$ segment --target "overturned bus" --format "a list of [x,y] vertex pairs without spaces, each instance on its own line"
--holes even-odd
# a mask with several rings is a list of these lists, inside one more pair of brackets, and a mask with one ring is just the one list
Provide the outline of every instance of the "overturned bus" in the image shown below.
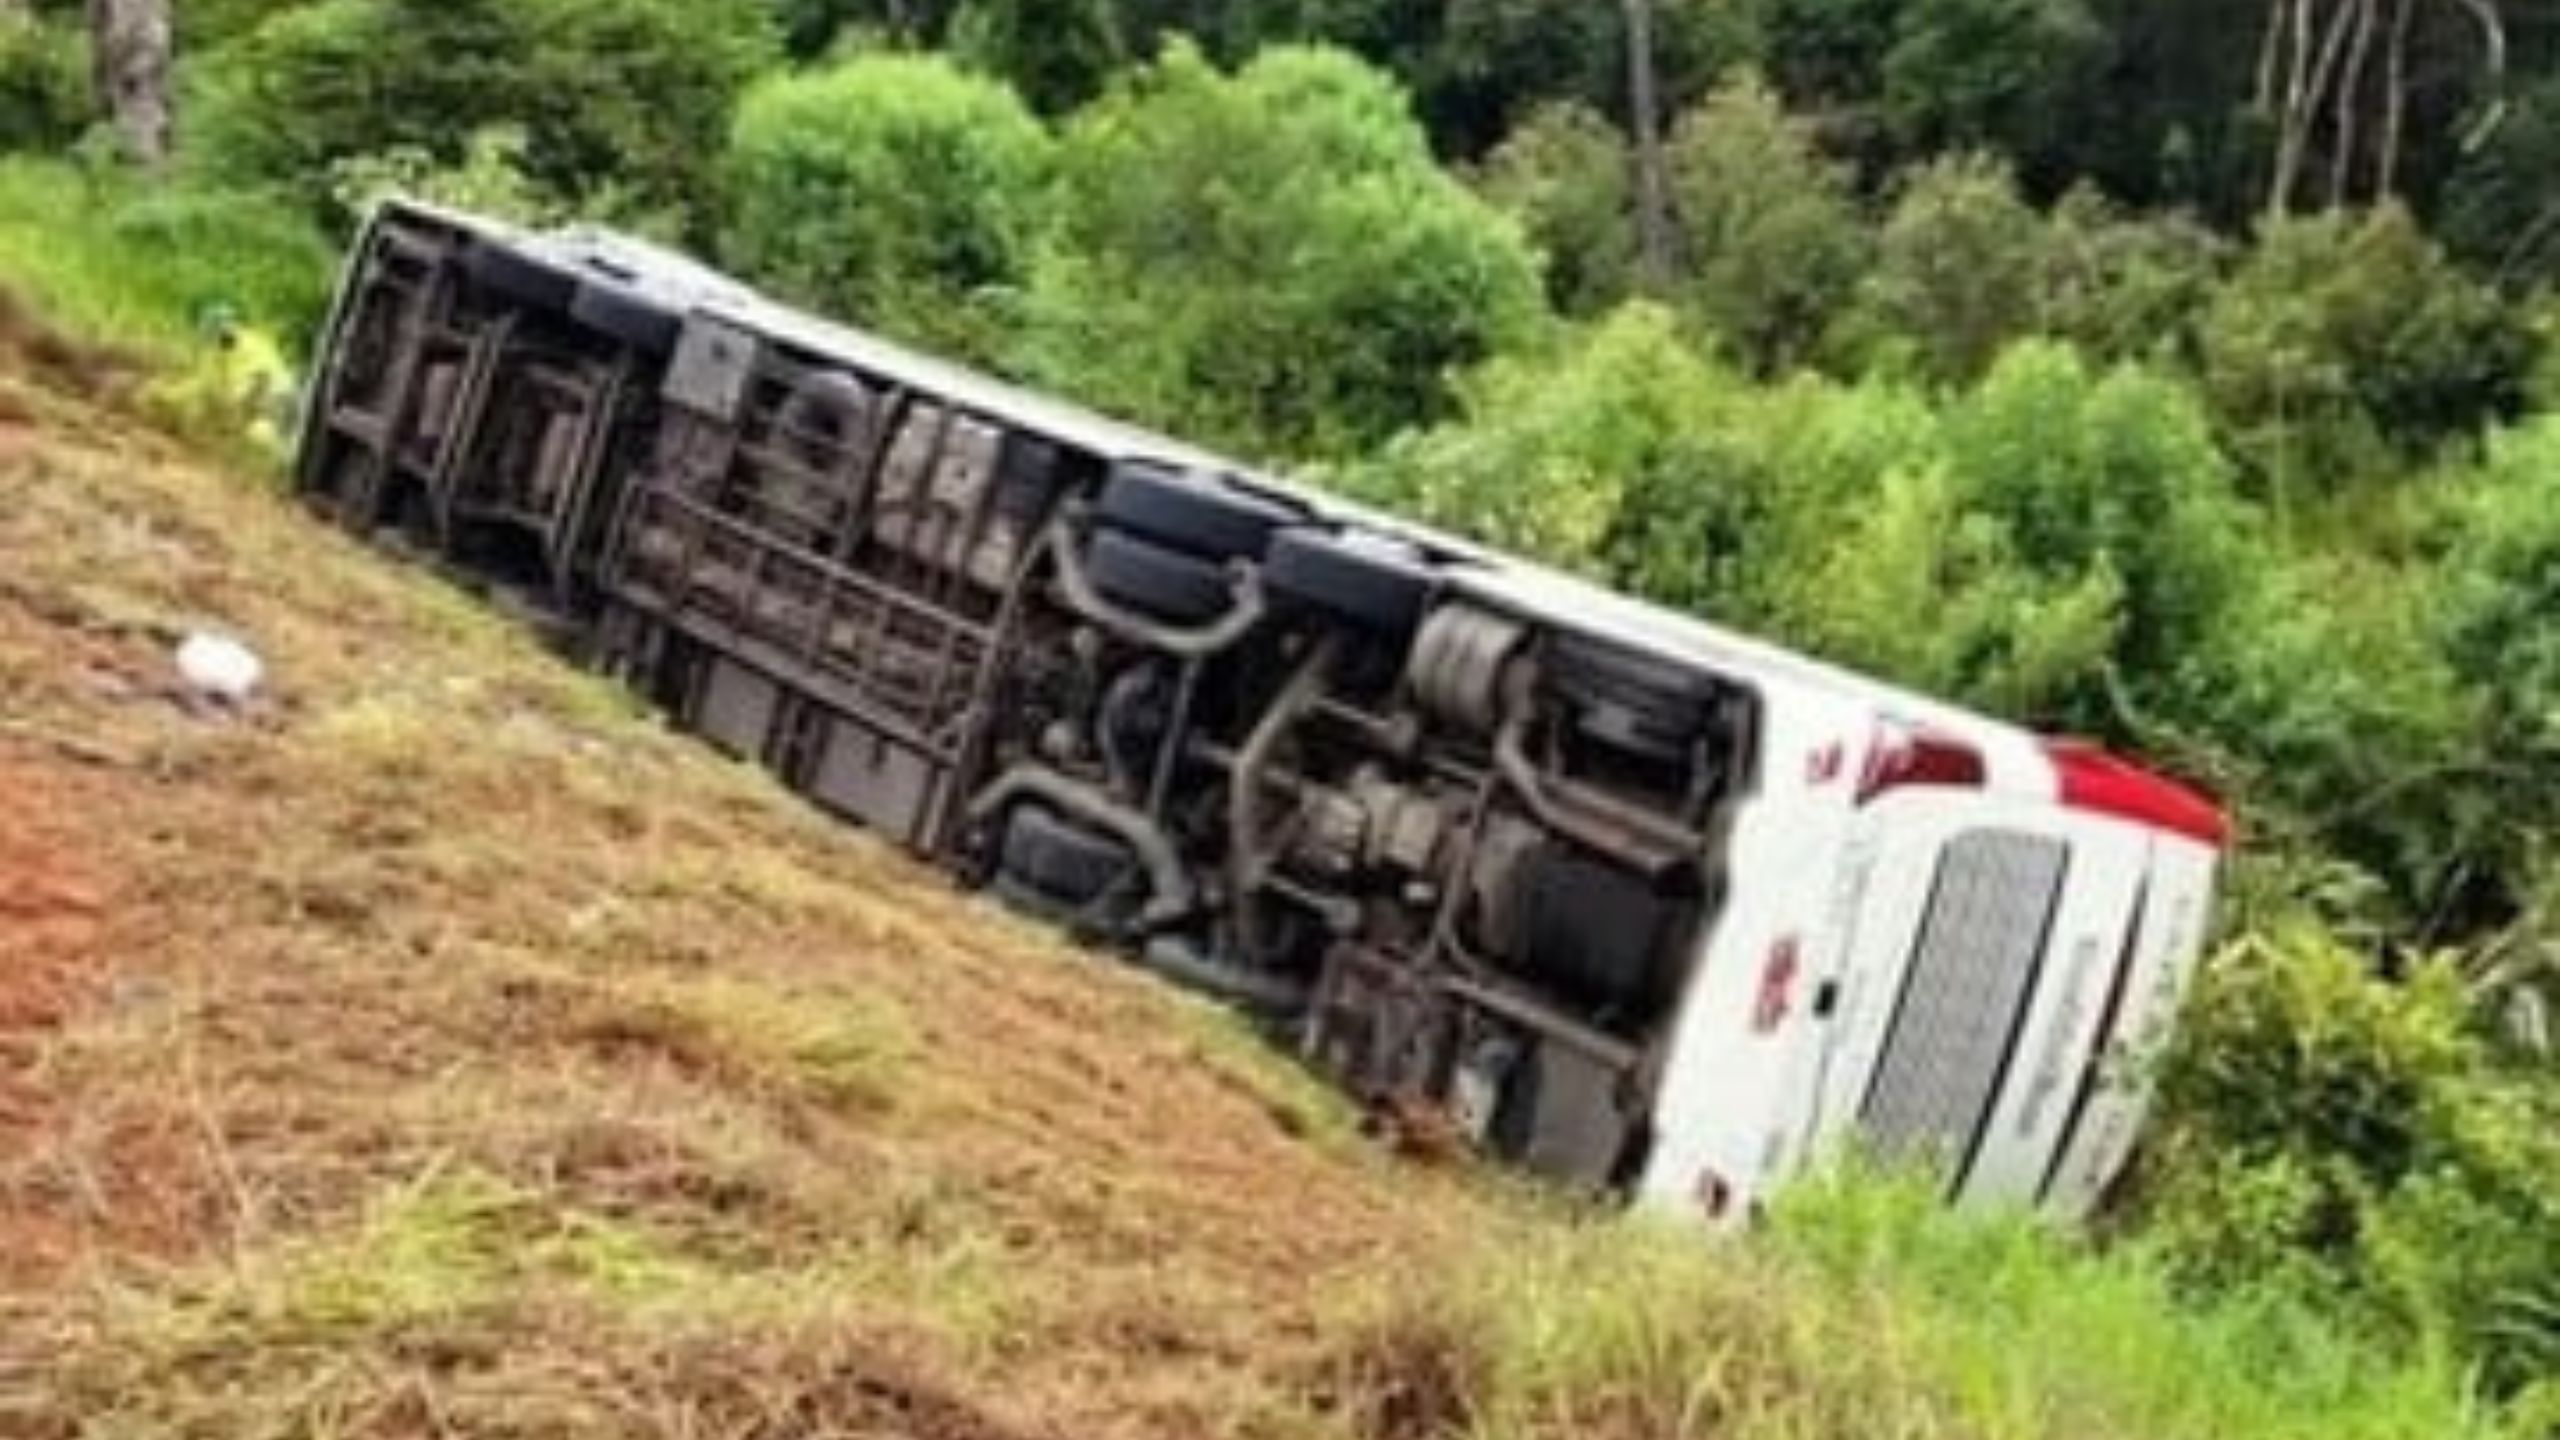
[[2225,821],[2196,794],[2088,747],[2041,738],[1352,505],[784,307],[673,254],[597,231],[536,234],[415,204],[387,204],[364,229],[324,337],[300,442],[298,490],[337,522],[512,598],[711,744],[763,766],[809,800],[1131,961],[1251,1011],[1364,1100],[1430,1114],[1489,1152],[1555,1178],[1736,1220],[1818,1152],[1850,1138],[1942,1165],[1951,1198],[2088,1210],[2127,1157],[2143,1105],[2137,1053],[2168,1023],[2201,947]]

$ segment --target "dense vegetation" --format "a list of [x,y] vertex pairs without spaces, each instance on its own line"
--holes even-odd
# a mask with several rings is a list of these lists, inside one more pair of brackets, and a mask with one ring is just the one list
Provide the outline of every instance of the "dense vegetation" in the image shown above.
[[[2486,0],[1630,0],[1039,0],[212,0],[182,9],[178,167],[146,188],[95,138],[75,6],[0,7],[0,146],[61,157],[0,165],[0,272],[99,328],[181,346],[189,314],[219,299],[288,332],[309,324],[323,235],[386,182],[535,218],[592,214],[707,247],[771,288],[1203,440],[1312,468],[1330,484],[2023,721],[2131,745],[2215,784],[2247,827],[2221,956],[2167,1072],[2169,1115],[2123,1220],[2145,1276],[2212,1303],[2303,1306],[2358,1344],[2401,1350],[2511,1405],[2520,1434],[2548,1431],[2560,1406],[2560,1089],[2549,1013],[2560,993],[2560,212],[2560,18]],[[96,249],[50,242],[33,218],[108,238]]]

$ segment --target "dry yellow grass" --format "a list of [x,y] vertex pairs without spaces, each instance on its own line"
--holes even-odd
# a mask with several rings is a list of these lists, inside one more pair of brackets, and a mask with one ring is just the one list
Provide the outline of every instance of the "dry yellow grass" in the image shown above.
[[[1286,1435],[1334,1431],[1314,1374],[1333,1307],[1437,1253],[1491,1205],[1451,1178],[1391,1170],[1331,1098],[1217,1014],[999,914],[878,844],[811,815],[752,772],[720,762],[456,592],[338,537],[256,482],[208,469],[11,361],[0,389],[0,907],[0,1287],[0,1435]],[[201,624],[237,631],[270,659],[276,688],[249,717],[198,714],[168,688],[170,644]]]

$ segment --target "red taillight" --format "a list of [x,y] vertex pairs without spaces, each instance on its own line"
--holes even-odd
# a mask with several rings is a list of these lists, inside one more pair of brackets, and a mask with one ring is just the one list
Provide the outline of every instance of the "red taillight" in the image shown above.
[[2214,803],[2189,788],[2139,768],[2091,746],[2069,742],[2052,742],[2045,747],[2058,773],[2059,799],[2069,808],[2113,816],[2198,841],[2219,851],[2230,841],[2230,821]]
[[1794,936],[1785,936],[1774,942],[1765,961],[1759,982],[1752,1020],[1753,1033],[1763,1035],[1773,1033],[1783,1024],[1793,1008],[1793,994],[1801,972],[1801,946]]
[[1892,728],[1881,731],[1864,769],[1858,792],[1859,803],[1866,804],[1890,791],[1903,787],[1980,788],[1987,780],[1987,769],[1981,753],[1962,741],[1928,730]]

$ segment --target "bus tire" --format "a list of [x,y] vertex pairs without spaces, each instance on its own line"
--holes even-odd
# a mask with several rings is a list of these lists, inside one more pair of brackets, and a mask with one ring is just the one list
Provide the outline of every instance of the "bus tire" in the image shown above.
[[1084,560],[1092,587],[1108,599],[1131,606],[1167,623],[1186,626],[1202,625],[1227,612],[1234,605],[1233,590],[1224,567],[1118,529],[1104,528],[1096,532]]
[[1417,628],[1433,592],[1436,579],[1418,556],[1407,556],[1312,529],[1293,529],[1278,536],[1272,543],[1262,577],[1270,594],[1390,637],[1406,634]]
[[1116,465],[1097,501],[1096,512],[1104,521],[1163,544],[1216,560],[1262,558],[1275,533],[1302,518],[1281,505],[1242,492],[1204,476],[1189,474],[1155,462],[1131,461]]

